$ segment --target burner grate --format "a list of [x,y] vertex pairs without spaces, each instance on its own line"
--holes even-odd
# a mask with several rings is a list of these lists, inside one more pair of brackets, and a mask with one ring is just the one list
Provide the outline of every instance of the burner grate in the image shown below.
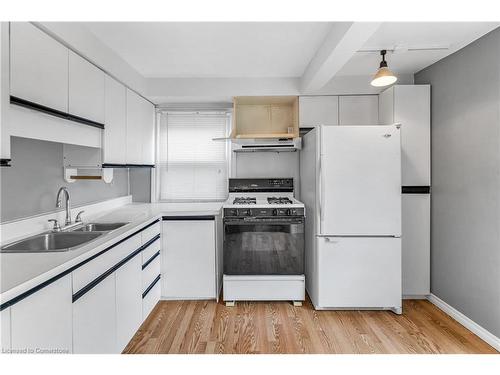
[[237,205],[238,204],[256,204],[256,198],[252,197],[237,197],[233,200],[233,204]]

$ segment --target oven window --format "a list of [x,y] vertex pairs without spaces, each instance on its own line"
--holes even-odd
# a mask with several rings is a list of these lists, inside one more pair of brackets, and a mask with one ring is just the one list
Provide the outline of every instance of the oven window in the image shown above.
[[304,223],[285,224],[237,223],[233,224],[227,223],[224,227],[224,274],[229,275],[300,275],[304,273]]

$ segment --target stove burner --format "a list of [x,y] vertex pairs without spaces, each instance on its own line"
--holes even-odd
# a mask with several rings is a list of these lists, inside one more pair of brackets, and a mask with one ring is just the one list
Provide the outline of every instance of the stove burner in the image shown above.
[[237,197],[233,200],[233,204],[237,205],[240,204],[256,204],[256,198],[252,197]]
[[293,203],[289,198],[285,197],[268,197],[267,200],[269,204],[291,204]]

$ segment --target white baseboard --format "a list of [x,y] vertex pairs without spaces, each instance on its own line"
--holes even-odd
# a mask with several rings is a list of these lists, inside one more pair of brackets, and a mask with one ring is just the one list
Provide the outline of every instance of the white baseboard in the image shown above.
[[430,294],[427,299],[433,304],[479,337],[490,345],[498,351],[500,351],[500,339],[484,328],[448,304],[433,294]]

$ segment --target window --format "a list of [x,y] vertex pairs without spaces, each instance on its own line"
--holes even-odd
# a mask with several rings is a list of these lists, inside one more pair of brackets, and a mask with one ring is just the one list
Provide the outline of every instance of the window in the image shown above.
[[226,137],[229,130],[230,118],[228,112],[165,112],[161,114],[159,154],[159,199],[166,201],[188,201],[223,200],[227,198],[227,184],[229,157],[228,142],[212,139]]

